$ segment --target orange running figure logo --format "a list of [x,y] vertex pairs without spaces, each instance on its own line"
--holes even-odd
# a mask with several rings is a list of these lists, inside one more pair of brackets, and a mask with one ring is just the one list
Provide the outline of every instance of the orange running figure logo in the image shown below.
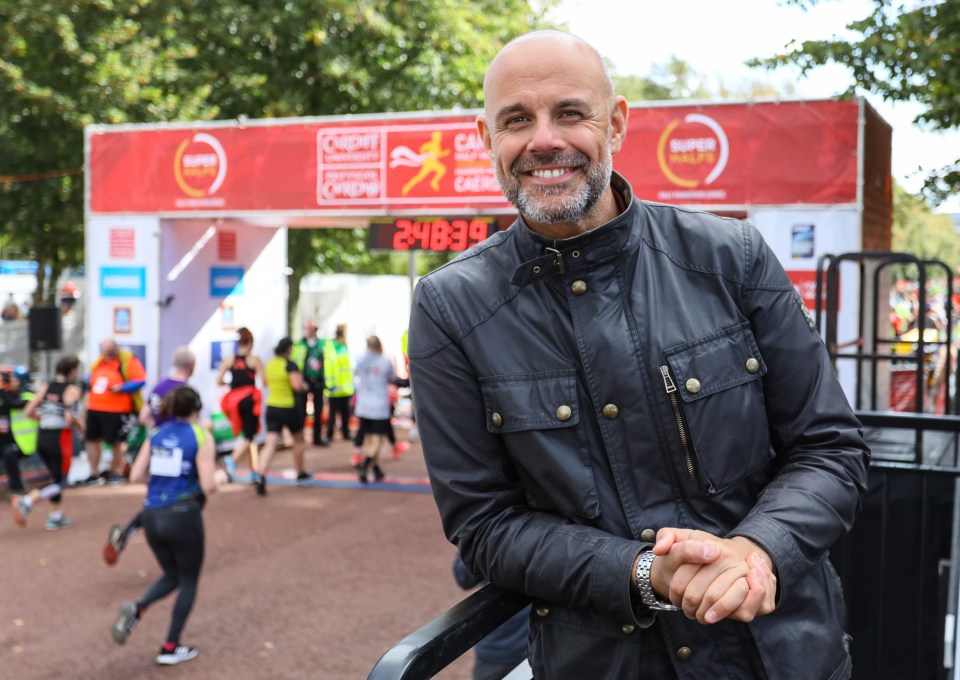
[[397,147],[393,152],[390,167],[394,167],[398,165],[420,166],[419,172],[410,179],[403,187],[400,195],[406,197],[416,185],[426,180],[428,176],[433,175],[430,184],[434,191],[439,191],[441,179],[446,175],[447,169],[440,159],[450,155],[450,149],[444,149],[441,143],[443,134],[439,131],[433,131],[429,141],[423,143],[419,148],[419,154],[415,154],[407,147]]

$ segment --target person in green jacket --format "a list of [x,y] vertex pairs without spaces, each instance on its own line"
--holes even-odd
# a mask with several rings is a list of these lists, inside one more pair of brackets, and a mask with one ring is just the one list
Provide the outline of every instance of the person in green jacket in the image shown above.
[[301,394],[300,406],[304,419],[306,418],[308,398],[313,401],[313,413],[312,442],[314,446],[329,446],[330,440],[322,438],[322,413],[325,384],[325,376],[324,351],[326,342],[317,336],[317,325],[313,320],[307,320],[304,326],[304,336],[294,345],[291,358],[298,366],[303,376],[306,390]]
[[344,440],[351,441],[349,422],[351,414],[351,399],[355,392],[353,371],[346,343],[346,324],[339,324],[336,328],[334,340],[325,344],[324,357],[326,389],[329,410],[326,433],[326,438],[332,442],[337,415],[340,419],[340,430]]

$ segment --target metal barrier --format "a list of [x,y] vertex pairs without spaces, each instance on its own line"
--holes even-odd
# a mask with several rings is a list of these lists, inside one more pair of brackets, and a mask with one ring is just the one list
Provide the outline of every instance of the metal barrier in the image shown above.
[[432,677],[472,648],[478,642],[530,603],[528,598],[487,584],[431,621],[404,638],[384,654],[368,676],[368,680],[424,680]]
[[[842,580],[848,611],[847,631],[851,633],[854,678],[865,680],[950,680],[954,664],[953,625],[957,615],[957,595],[960,591],[960,570],[950,568],[960,560],[960,536],[953,512],[960,514],[958,447],[960,416],[864,411],[858,414],[875,449],[863,509],[851,531],[831,551],[830,557]],[[369,676],[369,680],[423,680],[430,678],[472,648],[481,639],[530,602],[527,598],[488,585],[401,640],[382,657]],[[927,450],[912,449],[919,437]]]

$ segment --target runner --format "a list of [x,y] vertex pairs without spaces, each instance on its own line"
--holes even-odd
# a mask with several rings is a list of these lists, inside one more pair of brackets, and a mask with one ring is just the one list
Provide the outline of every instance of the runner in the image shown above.
[[284,426],[288,429],[293,439],[293,448],[292,453],[297,473],[297,482],[303,482],[312,478],[311,474],[304,469],[304,454],[303,417],[297,405],[297,394],[304,390],[303,378],[298,366],[290,359],[293,343],[290,338],[284,337],[276,345],[274,358],[269,361],[265,369],[266,385],[268,391],[266,416],[267,434],[261,458],[261,465],[257,482],[257,493],[262,496],[266,494],[266,476],[272,456],[281,438]]
[[[229,385],[230,389],[221,400],[221,409],[231,422],[235,435],[242,437],[233,452],[233,464],[237,465],[249,449],[251,460],[251,482],[257,483],[259,464],[257,446],[253,440],[260,427],[260,418],[262,394],[256,383],[264,384],[264,368],[259,358],[252,354],[254,339],[250,329],[243,327],[238,330],[238,347],[235,355],[225,358],[220,365],[216,381],[217,386],[225,386]],[[224,379],[229,371],[231,378],[229,384]]]
[[180,635],[194,603],[204,555],[205,537],[201,511],[207,494],[215,493],[220,480],[215,469],[213,439],[198,423],[202,402],[194,388],[176,387],[164,400],[161,413],[175,418],[156,430],[141,449],[131,470],[131,482],[148,482],[143,521],[148,543],[164,573],[138,600],[123,603],[112,629],[113,640],[118,644],[124,644],[135,626],[150,605],[179,589],[167,637],[156,658],[158,665],[173,665],[195,658],[198,649],[180,644]]
[[54,380],[40,389],[24,409],[25,415],[39,421],[37,452],[50,474],[51,483],[22,495],[16,495],[11,499],[15,523],[22,527],[26,526],[27,517],[38,499],[48,500],[50,507],[46,527],[49,532],[70,526],[71,520],[64,516],[61,509],[62,493],[71,462],[73,449],[73,427],[83,430],[74,413],[81,397],[81,388],[76,384],[80,368],[79,358],[70,354],[59,359],[56,365]]
[[[139,451],[146,436],[146,432],[173,419],[171,416],[164,416],[161,412],[161,405],[167,394],[177,387],[185,386],[195,370],[196,360],[194,353],[187,346],[180,346],[175,350],[168,376],[155,385],[142,407],[139,416],[139,425],[145,434],[134,451]],[[113,524],[108,533],[108,539],[102,550],[102,556],[107,565],[112,566],[117,562],[131,535],[138,529],[142,528],[143,511],[139,511],[126,525]]]

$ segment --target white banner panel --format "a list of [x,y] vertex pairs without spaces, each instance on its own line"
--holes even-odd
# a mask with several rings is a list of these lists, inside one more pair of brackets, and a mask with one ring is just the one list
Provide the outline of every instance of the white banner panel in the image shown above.
[[81,357],[85,374],[99,354],[99,345],[105,338],[114,338],[120,346],[128,348],[138,355],[146,368],[149,382],[157,375],[157,344],[159,333],[159,295],[157,258],[159,230],[159,220],[152,216],[92,216],[87,219],[85,234],[86,262],[86,356]]

